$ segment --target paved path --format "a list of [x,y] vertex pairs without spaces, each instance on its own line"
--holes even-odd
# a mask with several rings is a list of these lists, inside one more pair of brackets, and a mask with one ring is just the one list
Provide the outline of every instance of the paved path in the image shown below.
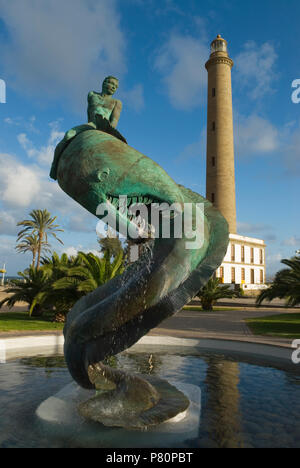
[[[245,307],[248,307],[255,308],[255,304],[256,300],[255,298],[247,297],[241,297],[239,298],[226,298],[220,299],[217,301],[217,305],[220,306]],[[285,302],[285,300],[276,298],[270,302],[265,300],[262,304],[263,309],[264,308],[282,308],[286,309]],[[191,301],[191,304],[200,304],[199,298],[195,298],[195,299]]]
[[[164,335],[180,337],[225,339],[243,341],[280,345],[286,347],[290,347],[293,340],[289,339],[269,337],[258,335],[253,335],[244,320],[247,318],[268,316],[283,313],[283,308],[263,309],[247,309],[205,312],[204,311],[183,310],[162,322],[159,326],[151,331],[150,334],[155,335]],[[288,313],[300,313],[300,308],[296,309],[288,309]]]
[[[149,334],[154,335],[162,335],[189,338],[207,338],[222,339],[244,341],[268,344],[273,344],[290,348],[292,340],[290,339],[268,337],[257,335],[253,335],[244,321],[246,318],[267,316],[277,314],[281,314],[285,311],[281,308],[264,309],[262,308],[242,308],[239,310],[227,310],[207,312],[202,311],[184,310],[162,322],[158,327],[152,330]],[[34,335],[61,334],[63,332],[56,330],[50,331],[40,332],[36,331],[12,332],[0,333],[0,338],[17,336]],[[300,313],[300,308],[294,309],[284,309],[289,313]]]

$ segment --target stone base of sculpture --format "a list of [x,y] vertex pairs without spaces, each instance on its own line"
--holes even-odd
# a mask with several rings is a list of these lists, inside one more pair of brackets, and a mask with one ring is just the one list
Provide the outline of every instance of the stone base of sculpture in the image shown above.
[[90,382],[95,385],[96,393],[92,398],[80,404],[78,408],[81,415],[86,419],[101,423],[107,426],[114,426],[135,429],[147,429],[152,426],[159,424],[169,419],[186,410],[189,405],[189,401],[185,394],[180,391],[174,386],[168,383],[167,381],[154,376],[133,374],[105,365],[100,362],[89,366],[88,371]]
[[[183,447],[188,446],[187,441],[197,438],[200,423],[201,401],[201,393],[200,388],[194,385],[173,381],[168,382],[173,386],[190,401],[188,408],[175,416],[160,424],[150,425],[145,432],[140,426],[140,430],[118,427],[110,427],[88,420],[80,415],[78,407],[94,397],[94,391],[83,389],[73,382],[66,386],[56,394],[46,400],[38,407],[36,414],[42,426],[42,430],[46,429],[51,439],[59,440],[60,445],[63,441],[67,446],[76,447],[122,448],[127,447]],[[117,414],[117,407],[113,411]]]
[[[149,429],[149,427],[154,426],[172,418],[186,411],[189,405],[189,401],[185,395],[174,386],[170,384],[165,380],[150,376],[143,376],[144,381],[150,384],[157,395],[157,400],[144,407],[144,401],[140,402],[137,394],[131,398],[123,397],[123,393],[116,390],[110,390],[99,393],[87,401],[80,404],[78,408],[81,415],[86,419],[101,423],[107,426],[123,427],[133,429]],[[136,393],[138,393],[139,388],[135,387]],[[132,379],[132,374],[128,379]]]

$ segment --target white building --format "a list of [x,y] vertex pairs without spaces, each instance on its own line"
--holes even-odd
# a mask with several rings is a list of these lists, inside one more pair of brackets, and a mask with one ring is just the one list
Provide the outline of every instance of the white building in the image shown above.
[[228,239],[230,239],[227,251],[222,264],[217,270],[216,275],[222,283],[229,283],[240,284],[243,289],[260,289],[265,288],[265,278],[266,274],[265,263],[265,244],[263,240],[259,239],[242,236],[235,234],[230,234]]

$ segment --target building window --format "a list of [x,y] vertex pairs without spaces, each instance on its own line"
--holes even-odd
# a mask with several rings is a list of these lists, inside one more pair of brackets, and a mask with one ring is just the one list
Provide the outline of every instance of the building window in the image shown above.
[[251,275],[251,279],[250,283],[253,284],[255,283],[254,278],[254,269],[251,269],[250,271]]
[[245,247],[243,246],[241,246],[241,262],[245,262]]
[[245,280],[245,268],[241,268],[241,282],[243,282],[244,284]]
[[212,131],[215,131],[215,123],[213,120],[212,125]]
[[215,88],[212,88],[212,97],[215,97],[216,93],[216,92]]
[[263,264],[263,249],[260,249],[260,264]]
[[211,195],[211,202],[214,203],[215,201],[215,195],[213,192]]
[[234,262],[235,260],[235,245],[233,244],[231,244],[231,261]]
[[212,157],[212,165],[214,168],[215,164],[215,157]]
[[255,248],[251,247],[250,252],[250,263],[254,263],[254,249]]
[[224,283],[224,267],[220,267],[220,270],[219,279],[221,283]]
[[263,284],[264,282],[264,271],[262,270],[260,270],[260,283]]
[[233,266],[231,269],[231,283],[235,283],[235,269]]

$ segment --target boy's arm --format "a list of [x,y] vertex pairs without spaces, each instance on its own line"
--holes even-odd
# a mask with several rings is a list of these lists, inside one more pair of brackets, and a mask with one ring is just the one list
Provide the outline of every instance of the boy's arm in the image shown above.
[[116,128],[117,125],[119,120],[122,108],[122,102],[118,100],[116,100],[116,102],[111,114],[110,119],[110,123],[112,127]]
[[91,91],[88,93],[87,102],[88,100],[87,114],[88,122],[92,121],[92,116],[90,111],[92,96],[94,95],[93,91]]

